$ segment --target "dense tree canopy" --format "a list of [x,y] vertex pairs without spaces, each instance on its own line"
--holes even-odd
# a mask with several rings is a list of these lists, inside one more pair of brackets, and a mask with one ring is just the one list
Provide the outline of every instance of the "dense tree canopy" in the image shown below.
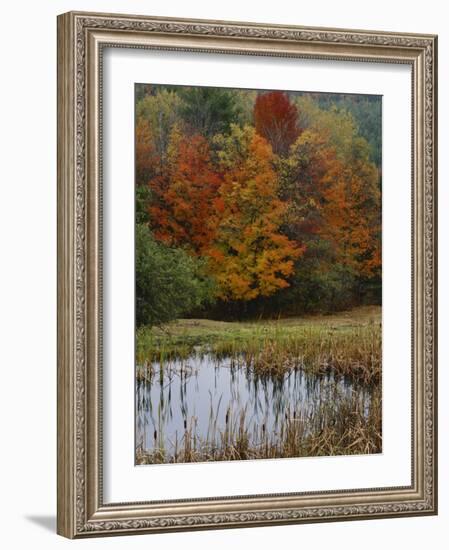
[[261,315],[298,314],[311,311],[330,311],[380,299],[381,277],[381,103],[379,97],[208,88],[141,85],[136,89],[136,247],[137,323],[153,324],[184,315]]

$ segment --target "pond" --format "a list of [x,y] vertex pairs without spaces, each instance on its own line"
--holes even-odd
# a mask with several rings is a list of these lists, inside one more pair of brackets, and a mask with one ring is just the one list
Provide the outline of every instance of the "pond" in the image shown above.
[[152,374],[149,379],[136,382],[136,448],[142,452],[151,453],[162,449],[165,455],[173,458],[189,437],[189,444],[217,447],[244,434],[248,446],[275,445],[286,437],[286,425],[292,422],[300,423],[303,436],[318,432],[338,417],[341,408],[356,406],[361,415],[367,417],[370,409],[372,390],[369,386],[363,386],[343,377],[336,377],[331,373],[324,375],[311,374],[300,368],[288,370],[280,376],[260,376],[250,368],[236,365],[230,358],[216,358],[207,354],[202,356],[192,356],[187,360],[174,360],[164,363],[162,369],[158,363],[152,364]]

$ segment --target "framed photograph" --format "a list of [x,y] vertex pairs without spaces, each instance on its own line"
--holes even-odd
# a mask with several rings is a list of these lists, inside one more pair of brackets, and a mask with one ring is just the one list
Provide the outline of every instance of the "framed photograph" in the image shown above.
[[58,17],[58,533],[71,538],[95,536],[425,515],[437,513],[436,362],[436,274],[437,36],[70,12]]

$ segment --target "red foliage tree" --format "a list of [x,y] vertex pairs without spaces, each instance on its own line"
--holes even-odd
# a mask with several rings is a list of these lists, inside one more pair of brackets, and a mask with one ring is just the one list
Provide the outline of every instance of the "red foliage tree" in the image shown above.
[[195,254],[200,254],[204,248],[209,246],[214,237],[214,227],[211,221],[215,212],[218,189],[221,181],[211,164],[209,147],[206,139],[199,135],[188,137],[177,134],[172,137],[165,171],[160,175],[153,178],[150,182],[150,188],[152,192],[152,204],[149,210],[152,228],[156,238],[170,245],[187,247]]
[[266,139],[271,145],[274,153],[281,155],[287,154],[290,146],[296,139],[300,132],[298,126],[298,114],[296,106],[291,103],[286,93],[279,91],[274,91],[257,95],[254,108],[254,122],[257,133]]

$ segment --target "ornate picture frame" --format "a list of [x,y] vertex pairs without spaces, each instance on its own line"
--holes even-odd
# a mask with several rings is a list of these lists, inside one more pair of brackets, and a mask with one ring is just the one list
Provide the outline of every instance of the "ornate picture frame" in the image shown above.
[[[437,514],[437,229],[437,37],[432,35],[313,28],[245,23],[162,18],[139,16],[71,12],[58,16],[58,510],[57,529],[59,534],[71,538],[96,536],[286,524],[312,522],[428,515]],[[403,359],[411,365],[411,484],[404,486],[267,494],[263,493],[241,496],[228,495],[202,498],[154,500],[149,493],[147,501],[108,503],[104,501],[103,394],[103,306],[102,222],[103,192],[102,122],[102,58],[105,48],[122,48],[247,55],[406,65],[411,68],[412,174],[411,217],[412,267],[411,355]]]

